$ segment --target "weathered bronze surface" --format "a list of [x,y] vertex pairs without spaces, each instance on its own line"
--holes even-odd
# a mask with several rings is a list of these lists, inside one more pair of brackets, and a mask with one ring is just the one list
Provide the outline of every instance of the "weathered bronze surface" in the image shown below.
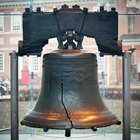
[[40,96],[34,109],[27,114],[24,118],[21,123],[28,126],[46,129],[73,129],[71,128],[80,129],[85,129],[89,128],[93,129],[96,128],[103,127],[119,123],[118,119],[108,110],[101,98],[99,91],[97,73],[97,64],[96,55],[92,53],[89,53],[83,50],[68,49],[68,50],[63,49],[61,50],[57,50],[43,56],[43,67],[42,84]]

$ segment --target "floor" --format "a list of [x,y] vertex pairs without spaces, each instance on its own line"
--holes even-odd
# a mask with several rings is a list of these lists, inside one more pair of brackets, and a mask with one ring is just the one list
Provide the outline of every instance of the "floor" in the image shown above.
[[[60,134],[56,134],[40,135],[41,136],[37,135],[23,134],[20,134],[19,136],[19,140],[122,140],[122,135],[120,134],[107,134],[104,136],[105,135],[89,134],[73,134],[71,137],[67,138],[63,136],[65,135]],[[0,140],[10,140],[10,135],[8,134],[0,134]],[[140,140],[140,134],[132,134],[131,136],[131,140]]]

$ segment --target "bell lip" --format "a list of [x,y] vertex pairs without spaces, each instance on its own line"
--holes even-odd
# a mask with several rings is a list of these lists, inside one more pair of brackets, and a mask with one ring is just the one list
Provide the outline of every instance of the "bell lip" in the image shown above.
[[[57,129],[66,129],[67,127],[72,128],[69,120],[61,121],[63,120],[58,120],[54,121],[52,120],[42,119],[43,122],[41,124],[41,118],[37,123],[36,119],[41,117],[38,117],[41,115],[42,116],[44,113],[43,114],[35,111],[36,110],[33,110],[31,111],[26,114],[21,122],[22,125],[25,125],[31,127],[40,128]],[[119,125],[121,124],[117,117],[112,113],[109,110],[107,111],[102,112],[102,114],[105,113],[106,115],[104,116],[107,116],[103,119],[97,122],[90,121],[90,122],[74,121],[73,119],[71,120],[74,127],[73,128],[76,129],[89,129],[94,127],[98,128],[105,127],[113,125]]]
[[[82,123],[82,125],[79,124],[78,126],[74,121],[73,123],[73,127],[69,126],[69,129],[92,129],[93,127],[98,128],[107,127],[113,125],[117,125],[119,124],[120,126],[121,122],[117,119],[115,119],[111,121],[105,121],[92,124],[94,123]],[[68,126],[62,125],[56,126],[55,122],[54,125],[45,125],[40,123],[32,122],[26,120],[22,120],[21,123],[23,125],[30,127],[36,128],[40,128],[45,129],[43,128],[52,129],[57,129],[64,130],[68,128]],[[60,123],[61,125],[61,122]]]

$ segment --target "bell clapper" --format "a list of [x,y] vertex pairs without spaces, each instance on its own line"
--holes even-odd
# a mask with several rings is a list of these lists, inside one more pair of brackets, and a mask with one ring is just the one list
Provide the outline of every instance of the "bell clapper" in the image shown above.
[[70,137],[71,135],[71,129],[66,129],[65,132],[65,137]]

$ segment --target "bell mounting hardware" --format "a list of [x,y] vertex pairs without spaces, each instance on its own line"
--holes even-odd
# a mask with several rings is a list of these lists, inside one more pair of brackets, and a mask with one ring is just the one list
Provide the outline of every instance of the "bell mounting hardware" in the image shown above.
[[[30,8],[26,8],[26,9],[23,15],[23,41],[19,46],[18,54],[19,56],[28,55],[41,55],[42,49],[46,44],[48,44],[50,38],[54,38],[56,37],[58,41],[58,48],[61,49],[73,48],[74,49],[82,49],[82,43],[84,36],[90,37],[95,39],[99,50],[101,54],[118,55],[123,55],[121,46],[118,46],[117,42],[118,38],[118,14],[115,10],[115,8],[112,8],[109,12],[104,10],[104,7],[100,7],[100,12],[88,12],[88,8],[83,8],[83,11],[78,5],[74,5],[71,9],[67,5],[63,5],[61,9],[54,8],[53,12],[42,12],[40,8],[39,9],[38,7],[36,12],[30,12]],[[64,41],[66,41],[65,45]]]

